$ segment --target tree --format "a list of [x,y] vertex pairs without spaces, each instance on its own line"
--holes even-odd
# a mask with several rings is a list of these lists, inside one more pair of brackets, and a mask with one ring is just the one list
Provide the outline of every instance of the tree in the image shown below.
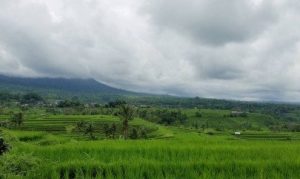
[[126,101],[118,100],[116,101],[110,102],[104,106],[107,108],[116,108],[122,105],[126,105]]
[[146,129],[144,128],[142,128],[140,134],[141,138],[147,139],[148,138]]
[[199,122],[195,122],[193,126],[194,126],[195,129],[198,129],[199,128],[198,123]]
[[5,121],[0,121],[0,127],[8,128],[10,126],[10,122],[7,120]]
[[89,135],[90,139],[95,139],[95,137],[93,133],[94,133],[95,129],[93,124],[91,123],[90,123],[86,126],[85,130],[85,134]]
[[108,124],[104,124],[103,128],[106,138],[109,138],[110,134],[110,128]]
[[113,138],[114,140],[116,131],[116,125],[113,123],[110,127],[108,124],[104,124],[104,128],[103,126],[104,132],[107,138]]
[[33,93],[27,93],[29,94],[24,94],[26,95],[22,96],[21,100],[21,104],[36,104],[40,102],[44,102],[44,100],[39,94]]
[[134,128],[131,130],[130,137],[132,139],[137,139],[138,137],[138,132],[136,128]]
[[177,118],[181,124],[184,124],[188,119],[187,115],[183,113],[180,111],[178,111],[177,114]]
[[79,130],[77,131],[81,131],[86,128],[87,124],[87,122],[83,121],[78,121],[76,124],[76,128]]
[[117,130],[117,127],[115,123],[113,123],[110,129],[111,134],[113,139],[115,138],[115,134]]
[[203,117],[202,116],[201,112],[197,111],[196,113],[195,111],[195,116],[199,118]]
[[124,104],[125,105],[121,105],[119,109],[119,115],[121,122],[122,120],[123,130],[123,135],[126,140],[128,136],[128,133],[129,121],[133,119],[134,117],[134,110],[132,106]]
[[176,111],[172,111],[165,110],[161,111],[157,111],[156,114],[158,118],[160,118],[158,122],[162,124],[171,125],[175,123],[179,123],[184,124],[187,120],[188,119],[187,115],[183,113],[180,110]]
[[23,113],[21,112],[14,114],[13,115],[11,119],[11,123],[12,121],[16,126],[20,126],[24,121]]
[[9,150],[9,145],[5,143],[3,138],[0,138],[0,157],[2,155]]

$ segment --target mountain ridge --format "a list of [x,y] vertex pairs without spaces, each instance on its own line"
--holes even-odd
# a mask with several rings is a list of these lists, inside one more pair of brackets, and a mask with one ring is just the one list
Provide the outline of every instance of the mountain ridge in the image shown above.
[[40,77],[36,78],[28,77],[17,77],[2,75],[0,75],[0,85],[13,85],[25,87],[29,88],[50,89],[60,90],[74,92],[92,92],[113,93],[135,93],[126,90],[115,88],[105,84],[99,82],[94,79],[90,78],[86,79],[82,78],[58,78]]
[[112,87],[108,85],[102,83],[90,78],[86,79],[82,78],[65,78],[33,77],[21,77],[9,76],[0,74],[0,92],[5,92],[21,94],[34,92],[39,94],[48,99],[70,99],[75,96],[83,100],[88,101],[108,102],[114,100],[119,99],[125,96],[148,96],[147,94],[139,93],[121,89]]

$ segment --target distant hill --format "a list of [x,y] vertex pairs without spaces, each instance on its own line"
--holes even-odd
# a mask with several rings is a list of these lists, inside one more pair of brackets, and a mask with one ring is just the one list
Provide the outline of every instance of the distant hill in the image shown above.
[[151,106],[185,108],[193,108],[195,107],[213,109],[243,110],[256,111],[257,109],[267,111],[272,111],[272,113],[283,113],[286,108],[290,108],[300,110],[300,105],[285,103],[263,102],[250,102],[229,100],[202,98],[196,97],[194,98],[180,97],[165,95],[159,95],[140,93],[133,92],[111,87],[92,79],[77,79],[73,78],[69,79],[65,78],[29,78],[0,75],[0,92],[4,95],[8,93],[18,94],[22,94],[34,92],[39,94],[49,100],[54,100],[71,99],[75,97],[85,102],[96,102],[105,103],[117,100],[124,100],[132,104]]
[[0,91],[4,92],[19,93],[34,92],[39,93],[49,98],[58,98],[56,99],[65,98],[70,98],[75,96],[79,96],[83,98],[89,99],[94,99],[104,101],[108,101],[112,98],[115,98],[119,96],[124,96],[129,95],[138,96],[143,94],[137,93],[115,88],[109,86],[99,82],[93,79],[79,79],[71,78],[73,79],[61,78],[34,78],[16,77],[0,75]]
[[1,75],[0,76],[0,85],[10,85],[15,85],[21,87],[30,88],[47,89],[51,89],[67,91],[74,92],[87,92],[108,93],[119,94],[130,93],[130,92],[123,90],[111,87],[107,85],[100,83],[97,81],[93,79],[77,79],[55,78],[33,78],[13,77]]

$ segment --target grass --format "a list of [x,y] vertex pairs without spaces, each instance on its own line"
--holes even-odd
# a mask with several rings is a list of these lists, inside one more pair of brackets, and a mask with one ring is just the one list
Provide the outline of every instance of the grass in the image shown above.
[[[117,136],[122,134],[122,129],[121,122],[119,118],[115,116],[105,115],[51,115],[40,113],[27,113],[25,116],[25,121],[20,127],[16,128],[21,131],[43,131],[48,133],[60,135],[80,139],[85,139],[88,137],[83,135],[83,132],[78,131],[76,128],[76,123],[80,121],[90,122],[94,125],[95,129],[95,133],[96,137],[101,138],[105,138],[104,129],[103,127],[105,123],[110,125],[114,123],[117,127]],[[133,128],[141,129],[143,128],[148,131],[148,137],[153,138],[162,138],[171,136],[171,133],[164,128],[156,124],[137,118],[130,122],[130,129]],[[2,118],[5,119],[9,118],[8,116]]]
[[[2,129],[2,134],[12,147],[11,151],[0,158],[0,178],[80,178],[159,178],[259,178],[298,178],[300,174],[300,138],[298,133],[273,133],[267,130],[260,132],[247,131],[236,137],[229,132],[213,133],[209,135],[199,130],[182,127],[168,127],[155,124],[138,118],[130,122],[130,126],[145,127],[152,130],[150,139],[126,140],[113,140],[109,139],[99,140],[88,140],[84,138],[80,138],[80,134],[74,132],[68,133],[67,128],[82,120],[92,122],[98,126],[98,139],[102,139],[101,125],[108,123],[116,123],[120,125],[120,120],[116,116],[96,115],[92,116],[86,115],[47,115],[40,112],[26,114],[26,121],[22,127],[14,130]],[[185,110],[191,120],[217,120],[224,116],[229,111],[217,111],[214,115],[212,110],[201,110],[203,116],[199,119],[193,117],[195,110]],[[251,114],[247,119],[260,125],[263,115]]]
[[241,139],[254,140],[300,140],[300,133],[294,132],[293,133],[289,132],[276,132],[278,133],[265,131],[261,132],[255,132],[251,131],[253,132],[242,132],[241,135],[237,135],[236,137]]
[[[142,140],[112,140],[80,141],[67,139],[61,136],[38,132],[5,131],[6,135],[14,136],[17,140],[13,144],[14,148],[9,155],[19,155],[30,154],[30,157],[43,161],[34,171],[27,174],[27,178],[140,178],[298,178],[300,169],[300,157],[298,154],[300,150],[300,142],[296,141],[285,141],[269,140],[265,141],[255,140],[238,140],[234,137],[229,135],[211,136],[194,132],[187,133],[186,131],[178,128],[170,128],[174,136],[168,139]],[[41,141],[52,140],[57,141],[64,141],[48,145],[41,145]],[[23,138],[34,139],[24,141]]]
[[[229,116],[231,112],[230,110],[222,110],[202,109],[185,109],[184,112],[188,117],[189,119],[186,125],[187,126],[194,126],[196,123],[200,129],[203,125],[210,128],[213,128],[221,130],[241,130],[245,129],[258,130],[268,130],[267,124],[268,125],[271,123],[275,123],[279,122],[271,116],[257,113],[249,113],[247,117],[231,117]],[[201,117],[197,117],[194,113],[198,112],[202,115]]]

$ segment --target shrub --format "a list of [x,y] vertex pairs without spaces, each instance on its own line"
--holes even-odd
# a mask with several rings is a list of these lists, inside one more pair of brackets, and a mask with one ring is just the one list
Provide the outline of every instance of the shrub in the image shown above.
[[2,127],[6,128],[10,127],[10,122],[8,121],[0,121],[0,127]]
[[21,104],[36,104],[40,102],[44,102],[44,100],[39,94],[33,93],[27,93],[29,94],[24,94],[26,95],[22,96],[21,100]]
[[20,126],[24,121],[24,117],[23,113],[20,112],[20,113],[13,114],[12,119],[11,117],[11,122],[15,124],[16,126]]
[[137,139],[138,137],[138,132],[136,128],[133,128],[131,131],[129,138],[130,137],[132,139]]
[[90,139],[95,140],[96,138],[94,135],[95,130],[95,126],[91,123],[88,123],[85,129],[85,134],[89,136]]
[[172,111],[164,110],[162,111],[158,110],[157,112],[156,110],[156,115],[159,119],[160,117],[159,123],[162,124],[171,125],[177,122],[177,123],[184,124],[187,120],[188,119],[187,115],[181,112],[180,110],[176,111]]
[[142,128],[140,132],[141,139],[142,138],[147,139],[148,138],[146,129],[144,128]]
[[5,142],[3,138],[0,138],[0,155],[2,155],[9,150],[9,145],[5,143]]
[[82,131],[86,128],[87,124],[87,122],[85,121],[81,121],[83,120],[79,121],[76,123],[76,128],[78,131]]
[[201,118],[202,116],[202,115],[198,110],[195,114],[195,117]]
[[103,129],[105,134],[107,138],[113,138],[113,139],[115,138],[115,134],[117,130],[117,127],[115,123],[113,123],[110,127],[108,124],[104,124]]
[[[40,164],[40,160],[37,159],[31,155],[26,154],[23,154],[19,155],[4,155],[0,162],[1,171],[3,176],[5,174],[10,175],[27,176],[28,173],[35,170],[39,165]],[[1,179],[1,174],[0,177]]]
[[216,133],[214,131],[210,130],[209,130],[205,132],[207,135],[214,135]]

